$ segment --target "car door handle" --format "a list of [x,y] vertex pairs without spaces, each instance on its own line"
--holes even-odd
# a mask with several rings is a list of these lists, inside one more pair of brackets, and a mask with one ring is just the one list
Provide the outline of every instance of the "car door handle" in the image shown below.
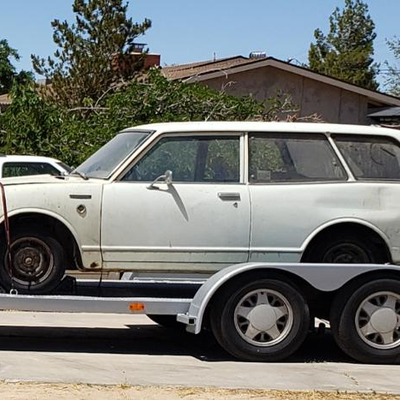
[[219,191],[218,196],[222,201],[239,201],[241,200],[240,193],[226,192],[220,192]]

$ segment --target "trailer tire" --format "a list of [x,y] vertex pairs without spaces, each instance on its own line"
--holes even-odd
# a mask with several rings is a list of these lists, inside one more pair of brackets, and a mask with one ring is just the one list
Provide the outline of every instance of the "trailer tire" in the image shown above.
[[331,318],[331,326],[333,337],[340,348],[349,356],[360,362],[377,364],[400,363],[400,282],[392,279],[381,279],[366,283],[356,290],[349,290],[347,295],[343,293],[338,294],[332,305]]
[[53,238],[49,233],[38,227],[39,228],[21,229],[11,232],[12,272],[11,275],[8,259],[8,251],[4,241],[0,249],[0,278],[1,284],[6,290],[15,289],[20,293],[39,294],[43,294],[51,292],[61,281],[65,273],[65,262],[64,253],[62,248],[58,241]]
[[235,357],[247,361],[277,361],[286,358],[298,349],[303,342],[307,335],[309,326],[309,308],[302,295],[288,283],[274,279],[261,279],[245,284],[236,284],[227,288],[214,300],[211,312],[211,329],[218,342],[224,349]]

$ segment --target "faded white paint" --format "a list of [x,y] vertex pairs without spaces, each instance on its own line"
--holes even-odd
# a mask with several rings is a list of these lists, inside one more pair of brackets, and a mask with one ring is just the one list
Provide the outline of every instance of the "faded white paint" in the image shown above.
[[[387,129],[349,125],[262,123],[231,123],[200,123],[154,124],[136,128],[155,132],[128,159],[123,161],[109,179],[83,179],[77,176],[61,178],[42,176],[4,179],[10,216],[28,212],[53,216],[69,229],[78,243],[84,265],[87,269],[94,263],[108,270],[157,271],[209,273],[232,264],[249,261],[269,261],[298,262],[311,239],[324,228],[342,222],[355,222],[373,229],[388,244],[394,263],[400,263],[400,182],[357,182],[350,172],[347,182],[334,182],[249,184],[247,177],[247,132],[262,132],[323,133],[377,135],[389,136],[399,141],[399,132]],[[149,190],[146,182],[120,182],[121,175],[163,134],[190,134],[235,133],[241,136],[241,177],[239,183],[174,183],[170,186],[159,184],[160,190]],[[226,192],[240,194],[240,201],[221,201],[217,194]],[[87,208],[83,215],[76,211],[81,204]],[[85,195],[85,200],[71,197]]]

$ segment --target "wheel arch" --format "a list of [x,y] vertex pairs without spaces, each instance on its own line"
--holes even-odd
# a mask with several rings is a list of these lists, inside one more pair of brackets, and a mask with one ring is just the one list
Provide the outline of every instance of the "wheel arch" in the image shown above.
[[197,291],[186,314],[178,316],[178,320],[188,325],[188,331],[196,334],[200,332],[212,302],[218,297],[218,293],[229,285],[244,282],[252,278],[257,279],[264,278],[279,279],[293,286],[305,299],[309,304],[310,308],[321,313],[329,313],[332,298],[346,285],[350,282],[354,282],[362,276],[372,279],[377,274],[385,274],[400,278],[400,267],[391,265],[384,266],[376,264],[319,264],[279,263],[275,264],[253,263],[245,263],[224,268],[209,278]]
[[342,219],[330,221],[320,226],[309,235],[303,243],[302,247],[302,253],[301,262],[306,262],[310,260],[310,256],[314,248],[319,241],[324,239],[324,237],[333,234],[337,234],[341,232],[354,233],[361,236],[367,234],[369,237],[380,245],[388,262],[392,262],[392,255],[390,249],[389,239],[384,232],[374,225],[364,220],[353,218],[344,218]]
[[[10,211],[8,216],[10,225],[10,232],[17,227],[25,223],[45,227],[53,233],[60,243],[66,252],[66,255],[71,264],[79,268],[83,268],[81,248],[77,233],[69,222],[55,213],[47,210],[29,209],[22,209]],[[4,232],[4,215],[0,219],[1,232]]]
[[188,312],[189,319],[194,316],[195,324],[188,327],[191,332],[196,334],[200,332],[203,325],[203,321],[207,318],[210,308],[220,293],[229,286],[237,284],[246,280],[266,278],[273,279],[278,279],[291,285],[296,289],[309,301],[319,291],[299,275],[285,268],[285,265],[273,265],[267,266],[257,263],[234,265],[224,269],[213,275],[198,291],[193,299]]

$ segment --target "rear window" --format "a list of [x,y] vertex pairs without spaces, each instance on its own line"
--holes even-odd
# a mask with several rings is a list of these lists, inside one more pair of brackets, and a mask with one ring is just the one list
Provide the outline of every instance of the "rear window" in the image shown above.
[[7,162],[3,164],[2,177],[11,177],[31,175],[47,174],[56,175],[60,175],[60,172],[56,168],[51,165],[47,163],[20,162]]
[[338,135],[333,137],[339,149],[355,177],[360,180],[400,180],[400,150],[399,143],[393,139],[388,137],[372,136],[354,136],[350,135],[346,136]]

